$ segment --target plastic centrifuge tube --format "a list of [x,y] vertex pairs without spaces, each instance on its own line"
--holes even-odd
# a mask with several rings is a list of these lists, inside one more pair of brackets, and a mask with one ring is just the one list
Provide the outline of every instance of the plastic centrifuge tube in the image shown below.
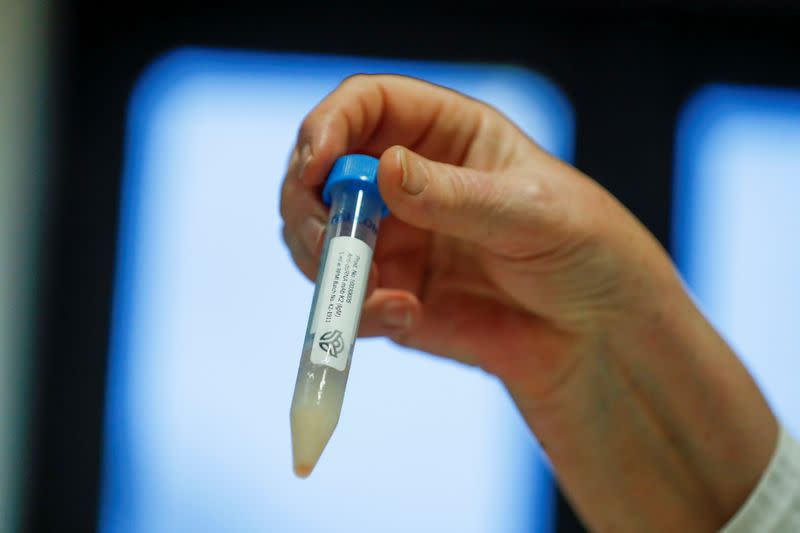
[[331,170],[322,192],[323,201],[330,206],[330,215],[305,337],[290,415],[294,470],[297,476],[307,477],[316,465],[338,422],[355,342],[380,220],[388,212],[378,190],[377,179],[378,159],[363,155],[347,155],[338,159]]

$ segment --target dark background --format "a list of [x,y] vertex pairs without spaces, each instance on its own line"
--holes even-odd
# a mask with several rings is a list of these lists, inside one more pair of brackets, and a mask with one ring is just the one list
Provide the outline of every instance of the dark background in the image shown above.
[[[560,9],[499,5],[477,11],[464,4],[449,9],[393,3],[368,9],[297,2],[290,6],[265,1],[219,4],[214,9],[167,0],[149,12],[137,3],[108,4],[103,7],[86,2],[59,2],[54,10],[49,142],[51,153],[45,233],[41,251],[34,370],[35,407],[23,522],[24,531],[93,531],[97,526],[105,381],[126,105],[135,81],[147,65],[164,52],[182,45],[261,50],[519,64],[536,70],[552,79],[568,96],[576,114],[576,166],[600,182],[633,211],[667,248],[670,244],[670,218],[675,129],[680,108],[694,91],[708,82],[800,87],[800,10],[782,2],[743,3],[661,2],[648,7],[613,7],[601,1],[589,9],[576,2],[559,3]],[[558,497],[558,531],[582,531],[581,526],[562,497]]]

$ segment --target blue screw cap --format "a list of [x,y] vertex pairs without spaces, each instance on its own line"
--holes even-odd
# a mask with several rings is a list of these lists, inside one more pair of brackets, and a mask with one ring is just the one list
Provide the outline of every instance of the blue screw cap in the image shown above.
[[384,218],[389,214],[388,208],[381,197],[378,187],[377,179],[379,160],[370,156],[359,154],[349,154],[337,159],[330,172],[322,192],[323,202],[327,205],[331,205],[331,193],[334,186],[341,184],[347,184],[365,189],[381,200],[381,213]]

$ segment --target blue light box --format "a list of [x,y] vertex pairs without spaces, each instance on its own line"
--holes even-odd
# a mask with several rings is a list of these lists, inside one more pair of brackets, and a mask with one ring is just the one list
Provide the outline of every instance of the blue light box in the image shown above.
[[677,139],[677,170],[674,199],[674,252],[678,265],[704,312],[737,352],[753,375],[779,417],[795,435],[800,435],[800,239],[800,91],[716,85],[701,90],[689,103],[681,117]]
[[149,68],[138,83],[130,102],[108,379],[100,529],[103,533],[199,531],[442,532],[550,531],[552,523],[552,485],[542,454],[498,380],[479,371],[372,339],[358,342],[339,426],[310,479],[297,480],[292,473],[289,410],[313,287],[293,265],[280,237],[279,186],[301,118],[345,77],[358,72],[391,72],[415,76],[451,87],[496,105],[550,152],[570,160],[573,140],[573,114],[563,95],[547,79],[518,67],[452,64],[187,49],[170,53]]

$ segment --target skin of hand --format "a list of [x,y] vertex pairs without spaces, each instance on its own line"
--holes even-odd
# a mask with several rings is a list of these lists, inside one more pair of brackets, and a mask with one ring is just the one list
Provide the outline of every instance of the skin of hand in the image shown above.
[[360,328],[361,336],[387,336],[399,344],[478,366],[501,380],[548,455],[558,481],[586,525],[594,531],[711,531],[719,529],[744,502],[769,462],[777,440],[778,424],[748,372],[695,306],[664,250],[634,216],[593,180],[542,150],[496,109],[445,88],[401,76],[359,75],[346,80],[307,115],[301,126],[282,189],[281,208],[286,242],[297,265],[308,278],[316,276],[328,212],[319,199],[321,185],[336,158],[349,152],[380,156],[378,184],[392,215],[382,222]]

